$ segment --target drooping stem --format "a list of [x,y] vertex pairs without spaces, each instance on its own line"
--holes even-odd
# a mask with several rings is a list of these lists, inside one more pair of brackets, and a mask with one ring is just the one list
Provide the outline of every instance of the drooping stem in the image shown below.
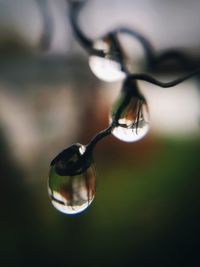
[[113,30],[112,33],[122,33],[130,35],[135,38],[140,42],[143,47],[147,57],[147,61],[150,66],[154,60],[155,56],[155,52],[153,47],[149,40],[147,38],[137,31],[124,26],[120,26],[120,27]]
[[[170,49],[160,53],[156,53],[155,49],[149,40],[143,35],[139,32],[135,30],[129,28],[125,26],[121,26],[107,33],[115,36],[119,33],[124,33],[132,36],[138,40],[144,49],[147,59],[147,66],[151,69],[157,68],[161,64],[165,62],[170,60],[174,60],[178,63],[182,65],[186,69],[194,69],[194,65],[191,59],[183,52],[179,51],[175,49]],[[78,20],[79,13],[82,7],[86,1],[78,1],[68,0],[70,9],[69,15],[71,24],[74,32],[81,45],[89,52],[101,57],[105,57],[105,54],[103,50],[98,50],[93,47],[93,40],[89,38],[84,34],[79,25]],[[117,45],[116,38],[113,41],[115,46]],[[128,73],[125,68],[126,75]]]
[[120,27],[113,30],[112,33],[122,33],[130,35],[138,40],[142,46],[146,55],[147,61],[147,66],[151,68],[155,68],[159,65],[164,63],[165,62],[170,60],[174,60],[178,63],[182,65],[185,69],[194,69],[194,65],[190,57],[183,52],[176,49],[169,49],[159,53],[156,52],[151,42],[143,35],[139,32],[135,30],[128,28],[129,27],[120,26]]
[[[92,52],[92,53],[103,57],[106,55],[101,51],[97,50],[93,48],[93,40],[90,39],[84,34],[79,25],[78,20],[79,13],[84,3],[77,3],[72,1],[70,2],[69,0],[70,6],[70,13],[69,11],[70,22],[74,32],[81,45],[90,53]],[[119,46],[118,41],[117,43],[116,35],[119,33],[123,33],[131,35],[137,39],[139,40],[139,41],[142,45],[146,53],[148,59],[148,63],[151,64],[153,61],[155,57],[154,49],[150,43],[143,35],[136,31],[130,29],[124,26],[122,26],[111,31],[107,34],[113,37],[113,36],[116,37],[111,40],[115,44],[113,45]],[[127,72],[126,69],[125,72]]]
[[91,54],[102,57],[105,57],[105,54],[103,50],[98,50],[93,47],[93,40],[92,40],[85,35],[81,29],[78,22],[78,17],[80,10],[82,7],[84,3],[69,1],[69,12],[70,22],[75,35],[79,42],[89,54]]
[[89,51],[92,49],[93,42],[92,41],[92,40],[87,37],[86,36],[81,29],[78,22],[78,17],[80,10],[82,7],[84,3],[79,2],[69,1],[69,14],[70,22],[72,26],[74,32],[76,36],[76,37],[84,48]]
[[[93,48],[93,40],[88,38],[83,32],[80,27],[78,21],[79,12],[84,4],[84,3],[69,1],[70,7],[69,18],[70,16],[70,22],[74,32],[81,45],[90,53],[92,53],[103,57],[106,55],[101,51],[97,50]],[[113,40],[112,41],[115,46],[119,47],[119,44],[117,40],[116,35],[119,33],[123,33],[131,35],[137,39],[139,40],[139,41],[142,45],[146,53],[148,60],[149,65],[153,62],[155,56],[154,50],[151,44],[150,43],[143,35],[136,31],[130,29],[124,26],[123,26],[113,30],[108,33],[109,36],[116,37],[111,39]],[[127,71],[125,68],[125,72],[127,73]]]
[[111,131],[113,126],[111,124],[109,127],[97,133],[88,144],[86,147],[86,151],[85,154],[89,154],[92,153],[93,150],[96,144],[102,139],[111,134]]
[[172,81],[168,82],[163,82],[159,81],[153,77],[144,73],[138,74],[133,74],[128,76],[127,79],[128,80],[139,80],[148,82],[161,87],[163,88],[167,88],[175,86],[181,83],[186,80],[191,78],[197,75],[200,75],[200,69],[198,69],[182,77]]

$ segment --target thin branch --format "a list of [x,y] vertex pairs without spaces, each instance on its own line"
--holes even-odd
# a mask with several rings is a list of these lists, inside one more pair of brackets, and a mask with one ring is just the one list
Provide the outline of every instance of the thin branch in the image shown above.
[[[155,50],[153,46],[149,40],[143,35],[137,31],[129,28],[125,26],[121,26],[111,31],[106,35],[116,35],[119,33],[124,33],[132,36],[138,40],[141,44],[146,54],[147,60],[147,66],[151,68],[155,68],[159,65],[167,61],[171,60],[175,60],[182,65],[187,69],[191,69],[195,67],[191,59],[184,53],[175,49],[167,50],[159,54]],[[93,47],[93,40],[87,37],[83,32],[80,27],[78,23],[78,16],[80,11],[82,7],[86,1],[73,1],[68,0],[70,7],[70,21],[74,32],[79,42],[88,52],[101,57],[105,57],[106,56],[103,50],[98,50]],[[116,44],[116,38],[112,40],[115,46]],[[128,75],[128,71],[125,68],[124,72]]]
[[128,80],[140,80],[148,82],[161,87],[166,88],[172,87],[177,85],[188,79],[189,79],[197,75],[200,75],[200,69],[198,69],[186,75],[173,81],[167,82],[163,82],[159,81],[153,77],[149,75],[143,73],[141,74],[133,74],[128,76],[127,79]]
[[150,41],[146,38],[140,33],[137,31],[124,26],[120,26],[120,27],[113,30],[112,33],[124,33],[132,36],[138,40],[141,44],[143,47],[146,54],[148,60],[148,64],[150,64],[154,61],[155,55],[155,51]]
[[70,22],[72,26],[74,32],[77,38],[81,44],[85,49],[90,51],[92,49],[93,41],[87,37],[86,36],[81,29],[78,22],[78,16],[81,9],[84,4],[84,2],[68,1],[69,5],[69,14]]
[[86,147],[86,151],[85,154],[89,154],[92,153],[93,150],[96,144],[102,139],[111,134],[111,132],[113,127],[111,124],[109,127],[101,131],[94,136],[90,142]]

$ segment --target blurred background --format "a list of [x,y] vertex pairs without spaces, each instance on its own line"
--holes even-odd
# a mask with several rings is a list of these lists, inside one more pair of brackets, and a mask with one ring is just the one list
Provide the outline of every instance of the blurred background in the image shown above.
[[[71,144],[77,142],[87,144],[95,133],[107,127],[109,111],[121,88],[121,83],[105,83],[98,80],[91,72],[88,66],[88,56],[75,39],[69,22],[67,1],[61,0],[0,0],[0,177],[1,183],[0,258],[1,266],[193,266],[199,266],[199,231],[200,217],[199,180],[200,148],[199,127],[200,117],[199,76],[173,88],[164,89],[139,81],[140,88],[149,105],[151,120],[151,129],[149,134],[139,142],[130,144],[121,142],[113,137],[109,137],[99,143],[95,150],[94,157],[97,170],[97,190],[95,199],[89,208],[81,214],[74,216],[68,216],[60,213],[52,207],[47,194],[47,181],[50,162],[56,154]],[[196,0],[189,1],[139,0],[130,1],[108,0],[88,0],[80,15],[80,24],[85,33],[92,38],[100,37],[114,27],[125,24],[144,34],[152,43],[158,52],[171,48],[180,49],[196,60],[200,59],[200,43],[199,18],[200,2]],[[136,72],[144,70],[145,55],[137,40],[126,38],[123,43],[129,54]],[[173,66],[170,70],[154,73],[160,80],[167,81],[181,75]]]

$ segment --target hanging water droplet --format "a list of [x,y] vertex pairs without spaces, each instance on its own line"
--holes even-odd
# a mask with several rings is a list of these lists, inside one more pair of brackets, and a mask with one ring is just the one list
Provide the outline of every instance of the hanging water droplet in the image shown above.
[[95,190],[95,173],[92,158],[85,153],[86,147],[82,145],[78,144],[74,144],[57,155],[51,163],[50,169],[49,178],[48,190],[51,201],[54,207],[60,211],[67,214],[76,214],[81,212],[85,210],[91,203],[94,198]]
[[146,135],[149,130],[149,116],[148,107],[144,97],[141,96],[137,90],[138,89],[133,87],[128,89],[130,91],[122,90],[120,96],[113,106],[110,117],[110,123],[114,123],[114,126],[112,130],[112,134],[119,139],[126,142],[131,142],[138,141]]
[[[89,65],[92,71],[98,78],[107,82],[112,82],[121,80],[125,78],[126,74],[123,66],[125,61],[125,57],[120,45],[117,41],[116,37],[111,34],[102,39],[97,40],[93,45],[94,51],[90,56],[89,59]],[[101,51],[103,55],[98,55],[94,52],[96,51]]]

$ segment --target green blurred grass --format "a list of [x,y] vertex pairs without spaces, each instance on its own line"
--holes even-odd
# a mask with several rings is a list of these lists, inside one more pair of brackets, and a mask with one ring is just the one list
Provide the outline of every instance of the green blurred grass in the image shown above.
[[[60,266],[186,266],[198,266],[199,256],[199,229],[200,219],[199,212],[200,208],[199,191],[199,165],[200,143],[198,139],[194,140],[157,139],[149,148],[149,144],[130,145],[124,144],[123,150],[118,146],[115,151],[119,149],[118,154],[112,155],[112,150],[104,145],[96,151],[97,183],[96,198],[90,207],[83,213],[76,216],[67,216],[58,212],[51,206],[47,195],[46,182],[42,181],[37,188],[32,188],[32,195],[24,191],[24,196],[20,195],[26,200],[19,205],[15,199],[15,208],[4,216],[4,227],[1,232],[2,240],[1,249],[7,262],[16,266],[31,266],[37,264],[37,266],[49,266],[53,264]],[[20,191],[21,186],[19,183],[16,194]],[[18,207],[20,215],[15,215]],[[6,209],[6,201],[3,209]],[[31,204],[31,210],[27,205]]]

